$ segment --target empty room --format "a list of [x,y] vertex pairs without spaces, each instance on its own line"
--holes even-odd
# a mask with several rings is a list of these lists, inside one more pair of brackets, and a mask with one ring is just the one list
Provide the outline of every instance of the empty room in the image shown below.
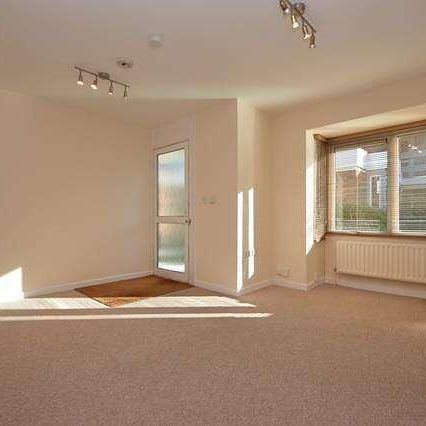
[[426,425],[426,1],[342,0],[178,0],[0,0],[0,425]]

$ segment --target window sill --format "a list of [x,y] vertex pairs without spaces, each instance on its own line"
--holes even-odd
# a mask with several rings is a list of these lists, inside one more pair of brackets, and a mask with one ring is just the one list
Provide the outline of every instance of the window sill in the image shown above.
[[326,233],[326,237],[348,236],[363,237],[380,238],[403,239],[413,239],[422,240],[426,241],[426,234],[406,234],[398,233],[400,234],[394,233],[395,234],[384,233],[350,232],[346,232],[332,231]]

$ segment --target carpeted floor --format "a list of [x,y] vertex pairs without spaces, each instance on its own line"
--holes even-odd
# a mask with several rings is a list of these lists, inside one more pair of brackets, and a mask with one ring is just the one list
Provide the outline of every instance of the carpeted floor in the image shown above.
[[136,302],[144,298],[160,296],[193,287],[186,283],[171,280],[152,275],[152,276],[98,285],[81,288],[76,291],[99,302],[108,307],[117,307]]
[[269,288],[236,300],[194,288],[170,295],[139,301],[124,308],[106,309],[76,293],[0,305],[0,424],[5,425],[269,425],[426,425],[426,301],[341,288],[323,286],[306,293],[274,287]]

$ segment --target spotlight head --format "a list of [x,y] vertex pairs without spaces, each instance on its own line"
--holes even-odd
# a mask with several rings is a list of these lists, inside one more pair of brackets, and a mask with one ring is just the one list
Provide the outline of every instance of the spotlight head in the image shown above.
[[109,89],[108,93],[111,97],[113,94],[113,84],[111,80]]
[[280,3],[280,5],[282,9],[284,15],[289,15],[290,11],[290,7],[285,0],[281,0]]
[[306,40],[310,38],[311,36],[311,32],[306,22],[304,22],[302,28],[303,35],[303,39]]
[[79,75],[78,79],[77,84],[82,86],[83,84],[84,86],[83,75],[81,70],[79,71]]
[[98,76],[96,76],[93,82],[90,87],[94,90],[97,90],[98,88]]
[[313,33],[310,37],[310,42],[309,46],[310,48],[314,48],[316,47],[315,34]]
[[300,24],[299,23],[295,12],[292,12],[291,17],[292,25],[293,29],[295,29],[299,28]]

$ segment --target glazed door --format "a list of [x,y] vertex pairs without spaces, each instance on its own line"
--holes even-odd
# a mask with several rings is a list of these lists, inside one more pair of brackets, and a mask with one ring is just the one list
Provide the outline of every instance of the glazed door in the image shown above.
[[188,271],[189,235],[190,220],[189,216],[188,157],[188,143],[182,143],[155,151],[156,203],[155,238],[156,240],[155,273],[159,276],[179,281],[188,282],[189,275]]

